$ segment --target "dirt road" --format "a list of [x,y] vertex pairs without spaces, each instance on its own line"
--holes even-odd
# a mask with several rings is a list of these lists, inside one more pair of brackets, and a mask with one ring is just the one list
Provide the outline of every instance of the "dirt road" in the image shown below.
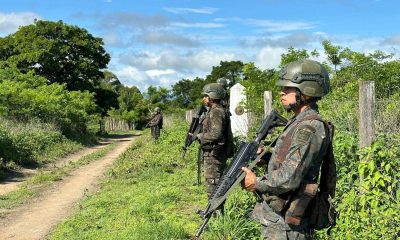
[[76,203],[86,195],[84,194],[89,194],[96,190],[99,182],[105,172],[117,158],[122,153],[131,145],[134,137],[126,137],[118,140],[118,146],[103,157],[71,172],[69,176],[58,182],[44,193],[37,199],[29,203],[15,209],[3,219],[0,219],[0,239],[27,240],[46,239],[46,237],[56,225],[60,223],[75,211]]

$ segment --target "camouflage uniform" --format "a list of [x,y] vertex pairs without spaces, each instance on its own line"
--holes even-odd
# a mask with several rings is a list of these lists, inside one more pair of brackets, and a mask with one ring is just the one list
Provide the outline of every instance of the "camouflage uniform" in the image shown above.
[[[299,114],[288,123],[284,131],[278,139],[266,170],[266,174],[262,177],[257,178],[256,188],[259,193],[262,193],[263,197],[259,199],[253,212],[253,216],[261,225],[262,233],[265,239],[310,239],[306,216],[302,220],[300,225],[296,226],[285,223],[284,213],[285,207],[281,204],[286,204],[293,192],[303,184],[308,183],[316,183],[318,176],[320,167],[329,142],[329,136],[327,136],[323,122],[314,119],[310,120],[311,116],[319,116],[316,104],[311,104],[307,109]],[[282,157],[280,151],[284,144],[291,137],[287,150]]]
[[197,137],[200,140],[203,157],[205,171],[206,187],[206,191],[209,197],[214,190],[219,180],[223,173],[224,169],[226,165],[226,158],[227,160],[225,145],[227,128],[227,118],[225,109],[219,104],[210,109],[205,116],[205,118],[202,124],[202,133],[199,133]]
[[156,140],[158,140],[160,136],[160,130],[162,129],[163,125],[163,117],[161,113],[160,112],[156,112],[154,116],[152,118],[148,125],[151,129],[151,133],[152,137]]
[[224,78],[219,78],[218,80],[217,78],[217,83],[221,85],[224,89],[226,93],[225,97],[222,101],[222,105],[230,115],[229,109],[230,105],[230,96],[228,87],[228,83],[226,79]]

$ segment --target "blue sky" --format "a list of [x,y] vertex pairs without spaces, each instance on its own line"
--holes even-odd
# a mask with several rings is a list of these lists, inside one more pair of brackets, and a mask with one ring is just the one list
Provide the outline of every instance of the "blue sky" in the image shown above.
[[[321,42],[326,39],[337,45],[348,47],[353,50],[367,53],[376,50],[380,50],[400,56],[400,30],[398,26],[400,19],[400,1],[392,0],[248,0],[179,0],[66,0],[62,1],[48,0],[1,0],[0,11],[0,38],[16,31],[18,26],[31,24],[35,18],[56,21],[61,20],[65,23],[84,28],[97,37],[104,39],[106,49],[110,54],[112,59],[108,67],[116,74],[123,84],[130,86],[136,85],[143,91],[150,85],[168,87],[182,79],[192,79],[196,77],[204,77],[210,73],[212,66],[218,66],[220,61],[231,61],[254,62],[260,69],[276,68],[280,61],[280,56],[290,46],[303,49],[322,49]],[[323,54],[318,60],[325,60]]]

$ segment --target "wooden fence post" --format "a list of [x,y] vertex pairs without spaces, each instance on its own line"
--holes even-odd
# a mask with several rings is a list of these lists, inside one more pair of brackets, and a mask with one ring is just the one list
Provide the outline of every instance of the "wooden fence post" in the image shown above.
[[375,138],[375,85],[373,81],[361,81],[359,87],[359,134],[360,138],[359,147],[369,147]]
[[272,110],[272,102],[273,100],[272,95],[272,91],[264,91],[264,119]]
[[185,117],[186,121],[190,123],[192,121],[192,117],[193,117],[195,113],[194,114],[195,110],[187,110],[186,113]]
[[[375,138],[375,86],[373,81],[361,81],[359,87],[359,139],[360,137],[359,143],[359,147],[361,148],[370,146]],[[366,189],[363,188],[364,182],[364,176],[360,174],[360,193],[364,194]],[[360,159],[364,162],[369,162],[371,159]]]

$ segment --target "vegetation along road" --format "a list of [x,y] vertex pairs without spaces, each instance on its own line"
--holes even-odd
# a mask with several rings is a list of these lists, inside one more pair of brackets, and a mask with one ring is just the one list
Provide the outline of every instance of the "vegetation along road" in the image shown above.
[[[28,203],[13,209],[0,220],[0,239],[44,239],[51,232],[52,228],[62,221],[74,211],[77,206],[76,203],[86,195],[95,191],[103,175],[108,168],[131,144],[134,138],[133,136],[128,136],[117,140],[116,146],[102,157],[74,170],[61,180],[57,182],[39,196]],[[93,147],[92,149],[80,152],[82,158],[88,152],[93,152]],[[78,153],[71,156],[71,160],[80,158]]]

